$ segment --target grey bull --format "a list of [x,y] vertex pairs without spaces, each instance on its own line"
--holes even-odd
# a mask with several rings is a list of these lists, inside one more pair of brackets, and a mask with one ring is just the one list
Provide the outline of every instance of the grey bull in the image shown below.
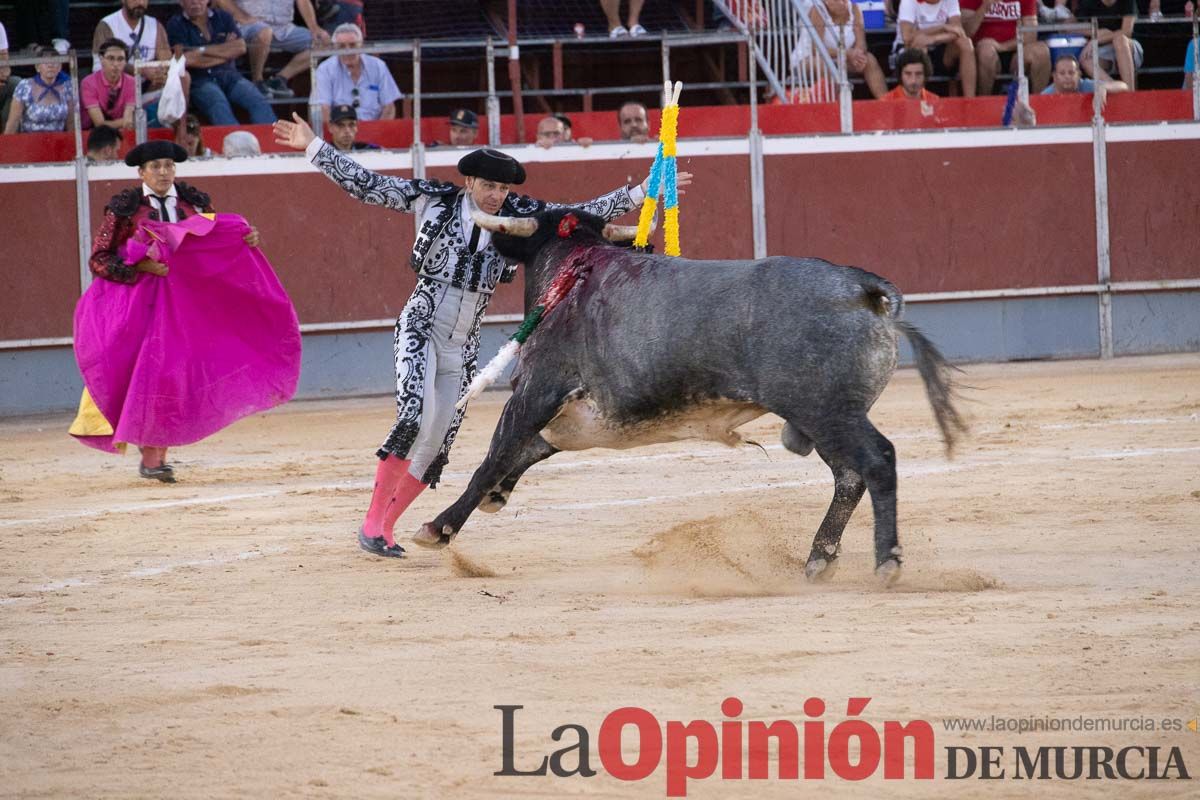
[[813,541],[805,572],[812,581],[829,577],[837,563],[843,530],[865,491],[869,491],[874,514],[876,573],[886,585],[898,577],[903,554],[897,536],[895,448],[867,416],[896,369],[900,333],[909,340],[948,453],[965,426],[954,406],[950,366],[924,334],[902,319],[903,297],[893,284],[873,273],[812,258],[773,257],[760,260],[703,261],[654,255],[619,247],[605,240],[631,234],[584,213],[557,208],[530,219],[478,216],[476,222],[492,230],[499,252],[526,264],[525,304],[528,311],[561,269],[575,270],[580,278],[560,305],[547,315],[521,351],[512,394],[501,414],[487,454],[461,496],[414,536],[415,543],[442,548],[458,534],[474,509],[499,510],[526,469],[559,451],[597,447],[622,448],[687,439],[707,439],[734,445],[743,441],[735,428],[768,412],[783,417],[782,445],[803,457],[815,449],[834,474],[834,497]]

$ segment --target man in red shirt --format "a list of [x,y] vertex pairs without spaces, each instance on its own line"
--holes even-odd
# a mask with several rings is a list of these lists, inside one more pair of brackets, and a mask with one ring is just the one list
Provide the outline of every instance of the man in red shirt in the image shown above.
[[124,71],[127,58],[126,44],[112,37],[102,43],[95,53],[101,64],[101,70],[92,73],[80,81],[80,98],[83,109],[82,128],[86,130],[94,126],[107,126],[118,130],[132,129],[135,103],[135,90],[134,79]]
[[906,48],[897,56],[896,68],[901,82],[881,99],[890,100],[918,100],[929,103],[936,101],[939,97],[924,88],[927,77],[933,73],[932,61],[926,50],[917,48]]
[[[1037,28],[1037,0],[960,0],[963,28],[974,42],[977,62],[977,88],[980,96],[992,93],[997,75],[1003,70],[1015,74],[1012,60],[1017,48],[1017,22],[1029,28]],[[1048,46],[1037,39],[1036,29],[1024,32],[1024,59],[1031,93],[1040,93],[1050,81],[1050,55]]]

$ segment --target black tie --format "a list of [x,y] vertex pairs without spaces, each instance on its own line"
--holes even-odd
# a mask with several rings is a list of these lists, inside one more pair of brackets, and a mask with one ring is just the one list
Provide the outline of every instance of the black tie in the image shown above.
[[470,253],[474,254],[477,250],[480,237],[480,228],[477,224],[473,226],[473,230],[469,240],[468,248]]
[[161,221],[166,222],[171,222],[167,206],[167,198],[162,196],[152,195],[153,198],[157,201],[161,211]]

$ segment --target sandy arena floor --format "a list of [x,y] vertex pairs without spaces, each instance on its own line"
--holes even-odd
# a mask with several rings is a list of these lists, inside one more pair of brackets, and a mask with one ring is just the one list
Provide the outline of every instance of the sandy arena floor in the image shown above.
[[[841,570],[829,585],[806,586],[801,562],[830,497],[831,480],[822,462],[782,451],[774,417],[746,426],[767,451],[699,443],[559,455],[531,471],[504,511],[473,516],[453,548],[441,553],[415,549],[401,562],[372,559],[352,539],[368,497],[373,449],[391,421],[389,398],[296,403],[173,453],[182,482],[170,487],[137,479],[134,457],[114,458],[78,446],[66,436],[67,416],[0,422],[0,797],[452,797],[665,796],[664,767],[647,779],[501,777],[501,704],[524,705],[516,724],[516,766],[526,769],[557,748],[550,730],[574,722],[590,731],[593,769],[601,721],[614,708],[640,705],[666,720],[721,719],[720,701],[734,694],[746,704],[742,719],[804,721],[804,699],[825,698],[827,730],[844,719],[847,697],[871,697],[867,721],[925,719],[935,726],[939,777],[948,745],[1178,745],[1193,776],[1200,773],[1200,733],[963,733],[944,730],[943,719],[978,716],[1195,719],[1200,711],[1200,589],[1196,553],[1200,506],[1200,355],[1149,358],[969,367],[971,432],[954,461],[945,460],[918,378],[911,369],[899,372],[872,415],[900,452],[900,531],[907,569],[894,590],[878,590],[870,572],[870,506],[864,500],[848,527]],[[716,777],[689,784],[690,798],[888,795],[898,797],[1198,797],[1196,782],[994,781],[723,781]],[[473,406],[442,488],[421,496],[400,526],[409,533],[456,497],[484,451],[505,396],[495,392]]]

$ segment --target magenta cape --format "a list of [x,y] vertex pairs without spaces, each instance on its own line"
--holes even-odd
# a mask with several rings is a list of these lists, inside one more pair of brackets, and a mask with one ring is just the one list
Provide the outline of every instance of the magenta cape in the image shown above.
[[78,436],[79,442],[114,453],[118,442],[160,447],[198,442],[243,417],[287,402],[295,393],[300,369],[301,341],[296,312],[264,254],[242,241],[250,228],[241,216],[221,213],[214,218],[197,215],[175,224],[144,221],[120,253],[127,263],[135,263],[148,253],[170,267],[166,278],[141,272],[133,285],[97,279],[76,305],[74,325],[75,354],[87,391],[114,430],[111,436]]

